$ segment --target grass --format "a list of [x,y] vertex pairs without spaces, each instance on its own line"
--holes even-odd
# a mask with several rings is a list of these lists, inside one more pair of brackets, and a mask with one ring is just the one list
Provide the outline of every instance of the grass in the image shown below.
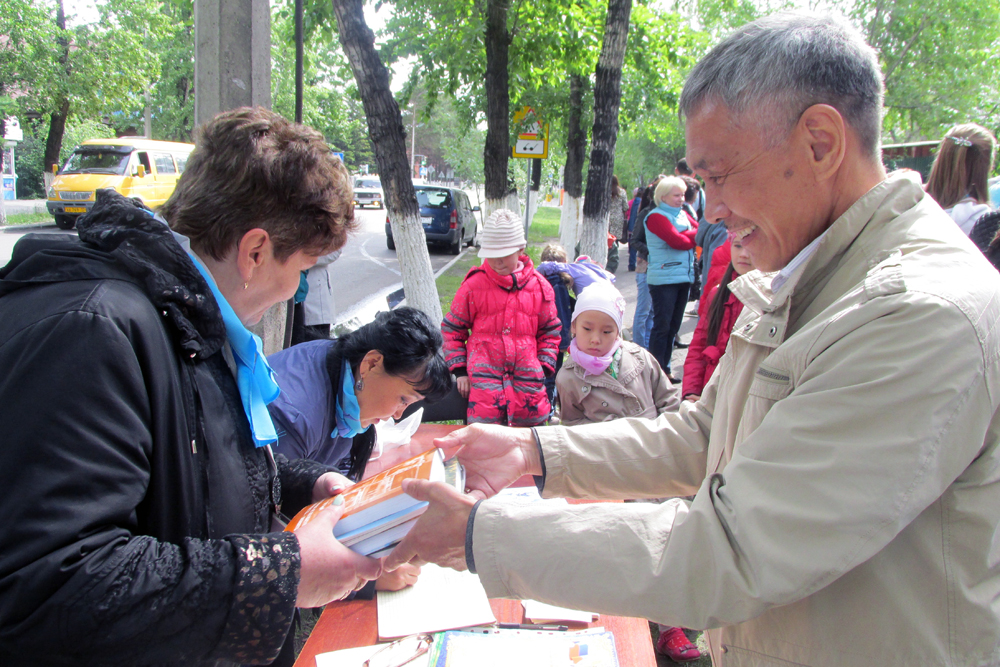
[[7,220],[7,225],[11,226],[18,225],[22,225],[36,223],[54,223],[54,217],[47,213],[22,213],[20,214],[9,214],[6,216]]
[[449,313],[452,301],[468,270],[481,262],[475,248],[470,248],[456,263],[436,279],[436,284],[443,314]]

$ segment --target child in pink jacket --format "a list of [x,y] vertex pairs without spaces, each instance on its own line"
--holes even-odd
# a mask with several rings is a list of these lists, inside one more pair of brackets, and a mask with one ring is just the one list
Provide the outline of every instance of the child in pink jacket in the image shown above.
[[445,360],[457,379],[458,391],[468,399],[468,423],[492,423],[516,426],[537,426],[545,423],[551,411],[544,384],[545,377],[554,374],[561,327],[557,314],[553,291],[547,280],[535,270],[530,258],[522,253],[526,245],[521,219],[511,211],[502,209],[493,213],[484,225],[479,256],[486,261],[468,271],[442,324]]

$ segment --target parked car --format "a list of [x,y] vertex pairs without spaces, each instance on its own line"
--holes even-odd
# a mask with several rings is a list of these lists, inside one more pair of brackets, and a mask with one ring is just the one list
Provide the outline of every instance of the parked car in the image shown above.
[[384,196],[381,184],[379,179],[375,177],[360,177],[355,180],[354,189],[354,204],[362,209],[367,205],[375,205],[380,209],[384,209]]
[[194,146],[193,144],[158,141],[132,137],[124,137],[116,139],[94,139],[85,141],[75,149],[55,178],[47,193],[47,210],[54,216],[57,226],[63,229],[72,229],[78,217],[91,209],[95,203],[95,190],[105,188],[112,188],[124,196],[139,199],[152,210],[161,206],[170,196]]
[[[415,189],[425,234],[428,243],[444,243],[451,253],[457,255],[465,245],[475,245],[477,233],[477,221],[473,213],[480,210],[479,206],[472,207],[465,192],[456,188],[422,185],[416,185]],[[395,246],[388,215],[385,224],[388,249],[394,250]]]

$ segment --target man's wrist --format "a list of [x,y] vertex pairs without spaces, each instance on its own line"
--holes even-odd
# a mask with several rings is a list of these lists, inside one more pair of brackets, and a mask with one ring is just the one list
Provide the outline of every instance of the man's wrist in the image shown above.
[[524,458],[526,468],[525,473],[536,476],[540,475],[544,476],[544,459],[535,426],[527,429],[527,434],[521,444],[522,454]]
[[466,564],[469,571],[475,575],[476,571],[473,550],[473,541],[474,521],[476,512],[482,501],[480,498],[473,506],[471,510],[467,521],[465,541],[465,550]]

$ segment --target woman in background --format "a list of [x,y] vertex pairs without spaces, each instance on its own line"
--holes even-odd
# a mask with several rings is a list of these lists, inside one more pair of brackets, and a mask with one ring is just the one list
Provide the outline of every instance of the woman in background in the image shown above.
[[996,140],[990,131],[976,124],[969,123],[954,126],[946,135],[939,146],[925,189],[953,219],[968,237],[978,217],[990,211],[988,179],[993,167]]

